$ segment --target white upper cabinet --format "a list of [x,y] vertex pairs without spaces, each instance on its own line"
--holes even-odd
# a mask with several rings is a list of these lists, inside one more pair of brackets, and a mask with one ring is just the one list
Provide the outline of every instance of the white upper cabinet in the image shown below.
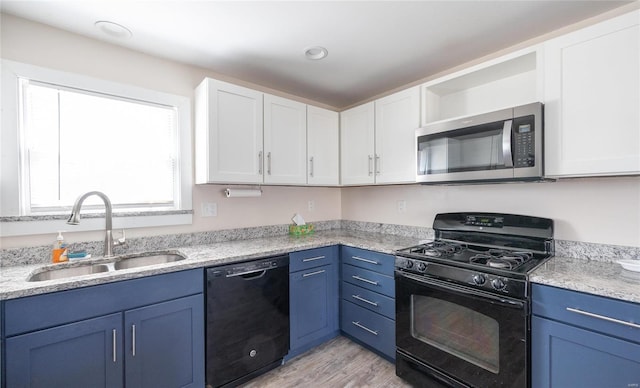
[[545,42],[545,164],[546,175],[557,177],[638,174],[640,170],[640,10],[624,15]]
[[307,166],[306,159],[307,140],[306,129],[307,121],[306,104],[271,95],[264,94],[264,184],[298,184],[303,185],[307,183]]
[[263,144],[263,93],[235,85],[207,78],[195,90],[195,113],[196,183],[263,183],[262,166],[261,167]]
[[196,184],[218,183],[307,185],[307,105],[294,101],[217,80],[206,78],[195,90],[196,127],[195,131],[196,165]]
[[422,98],[421,126],[440,121],[479,114],[531,103],[542,101],[543,95],[542,91],[543,83],[540,69],[542,68],[542,57],[539,46],[534,46],[529,48],[517,51],[470,67],[447,75],[423,84],[421,88]]
[[370,102],[340,113],[340,147],[341,183],[344,185],[352,185],[373,184],[375,181],[374,173],[375,141],[374,133],[375,129],[375,107],[374,102]]
[[415,182],[416,170],[415,130],[420,126],[420,87],[414,87],[348,110],[341,113],[341,181],[344,185],[386,184]]
[[413,87],[375,101],[375,155],[374,159],[375,173],[375,181],[379,184],[416,182],[416,158],[417,152],[415,144],[415,131],[420,125],[420,87]]
[[331,186],[339,184],[339,114],[336,112],[312,106],[307,106],[307,183],[310,185],[327,185]]

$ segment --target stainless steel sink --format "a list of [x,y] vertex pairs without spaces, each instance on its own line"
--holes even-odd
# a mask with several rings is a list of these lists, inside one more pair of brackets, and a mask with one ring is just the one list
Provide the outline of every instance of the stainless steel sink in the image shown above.
[[151,254],[139,256],[124,258],[119,260],[114,263],[114,269],[117,270],[134,268],[152,265],[168,263],[173,262],[180,261],[185,259],[185,257],[178,254],[172,253],[158,253],[156,254]]
[[104,264],[86,264],[86,265],[58,268],[48,268],[40,272],[32,274],[27,280],[31,282],[66,278],[92,274],[105,272],[109,271],[109,267]]

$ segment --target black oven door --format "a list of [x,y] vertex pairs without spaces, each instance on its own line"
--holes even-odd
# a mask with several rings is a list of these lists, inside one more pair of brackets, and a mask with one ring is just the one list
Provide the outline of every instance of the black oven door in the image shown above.
[[396,271],[396,342],[398,353],[397,374],[418,386],[527,387],[529,379],[528,362],[528,318],[529,308],[525,301],[502,297],[435,279]]

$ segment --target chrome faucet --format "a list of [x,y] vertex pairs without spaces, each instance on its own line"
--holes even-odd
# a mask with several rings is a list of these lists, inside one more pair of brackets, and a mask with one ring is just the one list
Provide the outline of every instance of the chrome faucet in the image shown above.
[[103,252],[104,257],[113,257],[113,247],[126,243],[124,237],[116,241],[113,240],[112,229],[112,206],[110,200],[104,193],[97,191],[92,191],[84,194],[77,198],[73,206],[71,214],[66,222],[71,225],[78,225],[80,221],[80,211],[82,204],[86,198],[92,195],[96,195],[102,199],[105,205],[105,213],[106,225],[105,230],[104,253]]

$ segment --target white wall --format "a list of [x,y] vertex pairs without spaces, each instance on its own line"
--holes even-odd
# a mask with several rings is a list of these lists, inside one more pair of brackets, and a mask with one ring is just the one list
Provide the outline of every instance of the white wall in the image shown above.
[[[400,186],[343,188],[265,187],[262,198],[228,199],[222,197],[223,186],[196,186],[193,193],[194,217],[193,225],[178,227],[137,229],[128,231],[128,236],[156,235],[288,223],[294,212],[299,212],[310,221],[341,219],[422,226],[430,226],[436,212],[472,210],[519,213],[552,218],[556,221],[556,237],[560,239],[619,245],[640,246],[640,177],[579,179],[540,184],[510,184],[466,186]],[[192,98],[195,86],[206,76],[233,82],[304,102],[308,101],[236,80],[202,69],[146,55],[7,15],[1,15],[0,53],[3,58],[145,87]],[[0,238],[0,247],[5,248],[49,244],[55,236]],[[218,218],[201,218],[200,207],[202,202],[216,202],[218,206]],[[102,234],[98,232],[67,234],[68,241],[101,240]],[[406,213],[397,213],[398,200],[406,200]],[[316,210],[310,214],[307,210],[307,200],[315,200]]]
[[[0,55],[6,59],[133,85],[192,98],[195,87],[207,76],[235,83],[274,94],[325,107],[316,103],[220,75],[207,70],[147,55],[5,14],[0,14]],[[194,209],[193,224],[177,227],[135,229],[127,230],[127,236],[131,237],[235,228],[288,223],[296,211],[310,221],[333,220],[341,218],[340,188],[285,187],[263,187],[263,197],[226,199],[221,193],[226,186],[207,185],[193,187],[193,205]],[[56,236],[44,235],[0,238],[0,247],[5,248],[32,246],[52,243]],[[67,241],[102,240],[102,232],[85,232],[81,233],[66,233]],[[216,202],[218,209],[218,217],[201,217],[201,202]],[[308,200],[315,200],[315,211],[307,212]]]
[[[423,186],[419,185],[346,188],[342,189],[342,219],[420,226],[431,226],[436,212],[479,211],[512,213],[552,218],[555,222],[557,239],[630,246],[640,246],[640,177],[622,177],[618,178],[598,178],[563,180],[551,183],[521,183],[455,186]],[[402,213],[398,211],[397,201],[406,201],[406,212]]]

